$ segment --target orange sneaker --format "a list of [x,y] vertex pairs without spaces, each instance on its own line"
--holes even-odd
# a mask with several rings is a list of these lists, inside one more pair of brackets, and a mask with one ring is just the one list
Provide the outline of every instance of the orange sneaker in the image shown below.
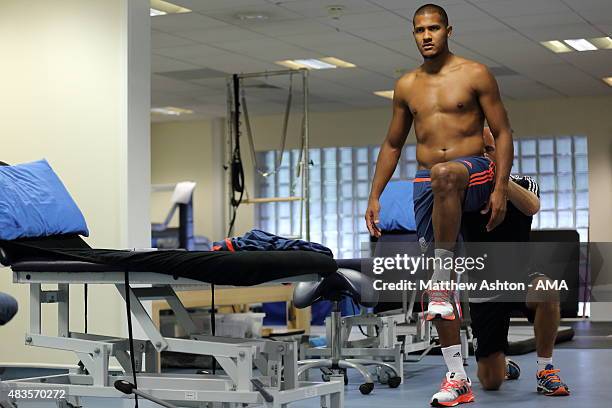
[[548,364],[544,370],[540,370],[536,375],[537,383],[537,392],[549,396],[565,396],[570,395],[569,387],[564,383],[561,380],[557,374],[560,370],[554,368],[553,364]]
[[440,390],[432,396],[430,403],[432,407],[453,407],[463,403],[469,403],[474,401],[474,397],[471,386],[471,381],[468,379],[459,379],[455,378],[455,373],[447,372],[446,376],[443,382],[442,382]]

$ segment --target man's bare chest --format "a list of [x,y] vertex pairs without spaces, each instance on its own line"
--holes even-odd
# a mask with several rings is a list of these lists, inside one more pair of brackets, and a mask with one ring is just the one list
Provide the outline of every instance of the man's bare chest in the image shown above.
[[407,102],[413,116],[416,120],[420,116],[424,116],[436,113],[467,113],[478,109],[478,100],[472,86],[464,79],[459,76],[452,76],[454,77],[439,79],[415,79],[411,87],[409,96]]

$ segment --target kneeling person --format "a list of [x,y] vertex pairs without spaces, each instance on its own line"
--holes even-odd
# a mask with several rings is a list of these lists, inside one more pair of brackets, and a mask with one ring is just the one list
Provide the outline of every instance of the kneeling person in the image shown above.
[[[485,390],[497,390],[505,379],[517,379],[521,371],[517,364],[505,357],[508,347],[507,340],[511,313],[517,309],[523,313],[534,326],[537,356],[537,391],[546,395],[553,396],[569,395],[569,388],[560,379],[553,365],[552,356],[560,318],[560,308],[558,292],[536,290],[539,281],[549,280],[549,278],[537,272],[528,275],[527,283],[531,285],[527,293],[525,302],[510,303],[491,300],[480,302],[470,299],[470,312],[475,342],[475,353],[478,364],[478,377]],[[503,223],[493,231],[486,232],[485,225],[488,218],[481,214],[465,215],[462,232],[465,240],[473,242],[529,242],[532,217],[539,209],[539,187],[535,180],[530,177],[511,176],[508,191],[508,203],[506,217]],[[494,160],[494,141],[489,130],[485,128],[485,146],[488,156]]]

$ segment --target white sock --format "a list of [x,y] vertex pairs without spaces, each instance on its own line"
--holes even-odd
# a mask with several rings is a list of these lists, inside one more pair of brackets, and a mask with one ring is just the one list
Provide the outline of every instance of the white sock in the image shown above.
[[545,370],[547,365],[549,364],[553,365],[553,361],[552,357],[548,358],[538,356],[537,359],[538,372],[542,370]]
[[435,282],[449,282],[451,279],[451,274],[452,268],[448,267],[452,265],[452,260],[454,257],[454,252],[449,250],[436,248],[434,251],[435,262],[434,263],[434,269],[431,280]]
[[443,356],[449,372],[456,374],[456,378],[466,379],[467,377],[463,364],[463,360],[461,352],[461,345],[457,344],[441,349]]

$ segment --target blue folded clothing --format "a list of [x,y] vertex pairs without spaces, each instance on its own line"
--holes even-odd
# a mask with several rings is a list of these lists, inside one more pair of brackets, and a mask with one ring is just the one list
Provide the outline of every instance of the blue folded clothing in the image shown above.
[[301,240],[284,238],[258,229],[253,229],[241,237],[227,238],[224,241],[213,242],[213,250],[220,251],[279,251],[294,250],[311,251],[316,252],[333,257],[332,251],[328,248],[320,244]]

